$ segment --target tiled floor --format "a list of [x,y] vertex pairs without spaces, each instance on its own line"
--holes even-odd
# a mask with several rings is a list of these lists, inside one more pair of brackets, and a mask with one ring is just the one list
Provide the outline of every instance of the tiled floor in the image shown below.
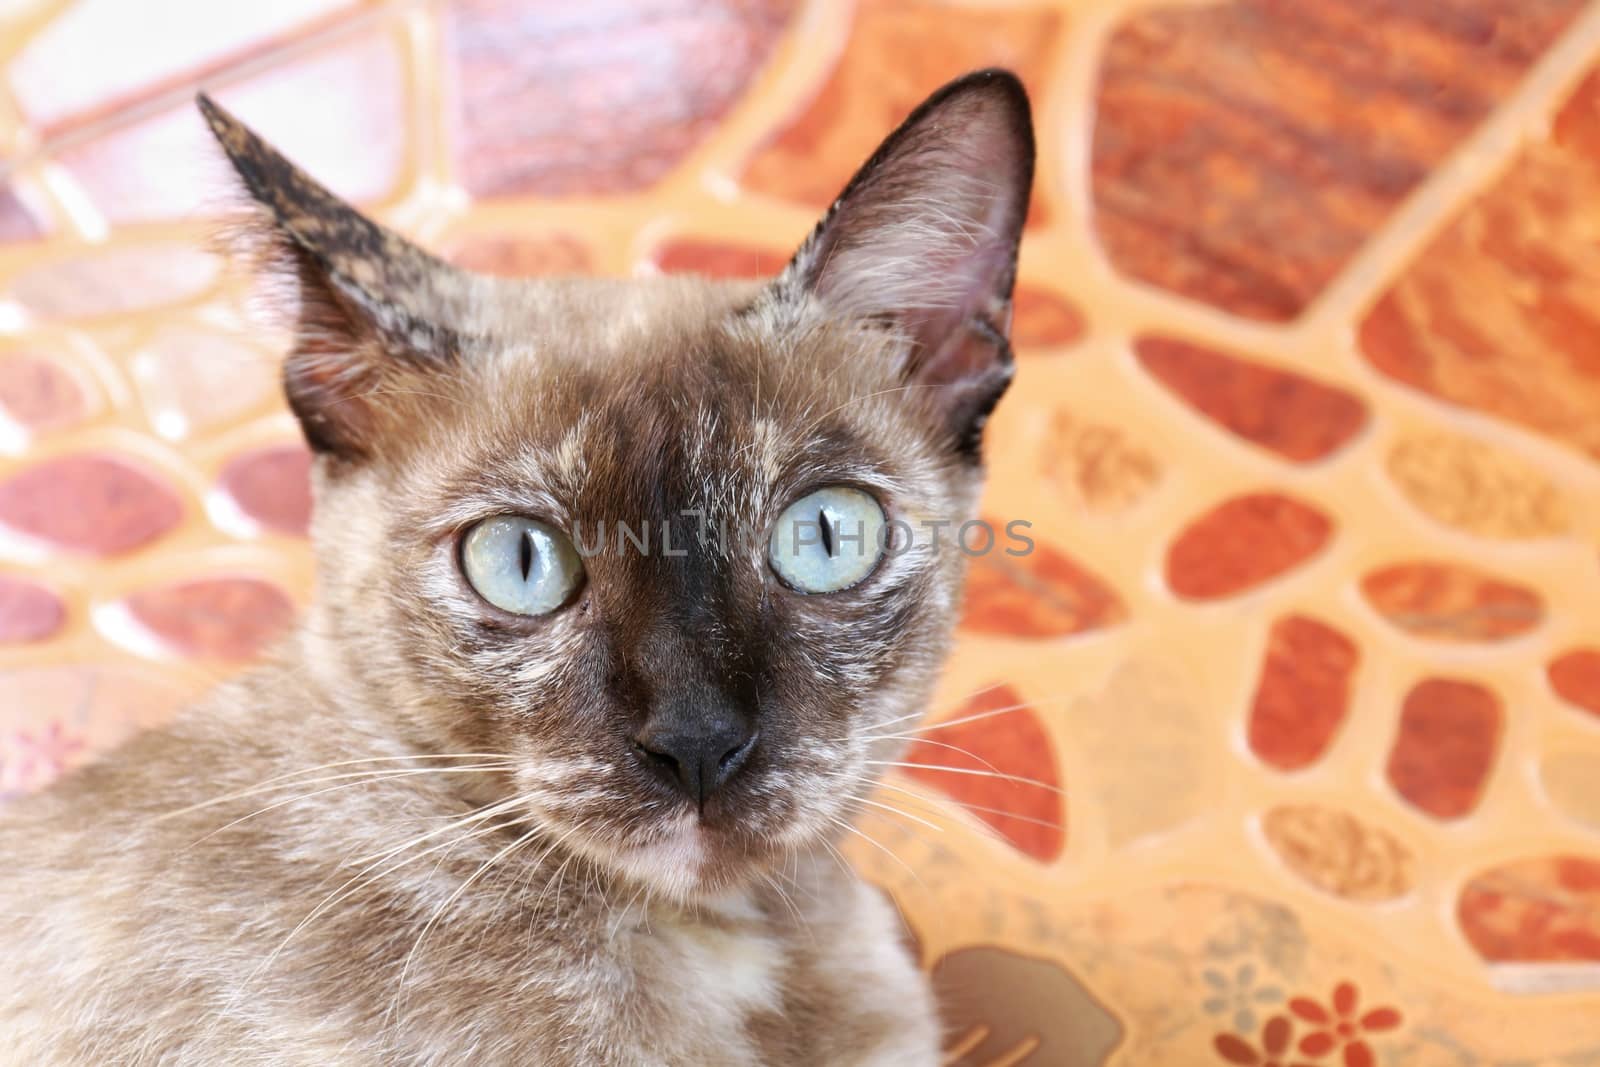
[[854,857],[896,896],[948,998],[953,1061],[967,1064],[1600,1065],[1600,102],[1600,4],[1568,0],[862,0],[291,2],[223,5],[204,0],[0,0],[0,791],[33,789],[245,663],[308,593],[306,458],[274,389],[275,338],[250,325],[248,287],[203,250],[211,219],[229,204],[188,97],[199,80],[314,173],[421,240],[481,269],[513,273],[774,270],[879,135],[931,87],[974,65],[1013,65],[1034,91],[1043,152],[1019,295],[1020,380],[994,423],[989,515],[1032,519],[1039,551],[974,573],[963,635],[933,718],[999,713],[938,730],[914,758],[1059,783],[1064,792],[919,767],[883,792],[942,829],[868,817]]

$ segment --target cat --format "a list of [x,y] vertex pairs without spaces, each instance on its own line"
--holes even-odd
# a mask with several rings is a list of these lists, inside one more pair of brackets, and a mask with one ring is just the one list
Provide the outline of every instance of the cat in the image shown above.
[[987,69],[936,91],[870,157],[777,278],[757,283],[694,278],[511,280],[475,276],[445,263],[341,203],[203,94],[197,102],[250,197],[256,264],[289,291],[294,314],[282,382],[314,457],[316,594],[302,625],[268,659],[173,721],[0,812],[0,1056],[16,1064],[882,1064],[936,1064],[940,1037],[932,995],[886,899],[850,875],[834,846],[927,702],[951,638],[967,557],[918,532],[971,518],[983,477],[983,426],[1011,380],[1010,303],[1035,154],[1028,99],[1012,73]]

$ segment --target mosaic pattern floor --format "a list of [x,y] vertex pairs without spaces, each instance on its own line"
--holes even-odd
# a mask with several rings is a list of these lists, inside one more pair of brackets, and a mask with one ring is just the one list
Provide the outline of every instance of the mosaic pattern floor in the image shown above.
[[630,3],[0,0],[0,664],[0,794],[32,790],[181,704],[284,630],[308,592],[306,455],[275,391],[275,338],[250,324],[248,287],[206,251],[205,234],[230,203],[188,97],[199,83],[337,190],[461,263],[505,273],[774,270],[880,135],[933,86],[969,67],[1011,65],[1034,92],[1043,153],[1019,290],[1020,375],[993,427],[989,517],[1032,521],[1037,552],[975,571],[958,648],[926,737],[880,797],[927,822],[868,816],[852,857],[894,895],[946,1000],[950,1062],[965,1065],[1600,1065],[1600,242],[1600,5],[1572,0],[967,0],[634,0]]

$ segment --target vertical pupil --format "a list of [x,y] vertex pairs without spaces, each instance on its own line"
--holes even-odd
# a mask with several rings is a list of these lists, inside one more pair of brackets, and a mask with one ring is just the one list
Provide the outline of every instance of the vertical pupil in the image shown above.
[[524,530],[519,540],[519,563],[522,579],[526,582],[530,576],[533,560],[534,551],[532,541],[532,531]]
[[833,531],[825,509],[820,509],[818,514],[821,540],[826,552],[829,557],[834,556]]

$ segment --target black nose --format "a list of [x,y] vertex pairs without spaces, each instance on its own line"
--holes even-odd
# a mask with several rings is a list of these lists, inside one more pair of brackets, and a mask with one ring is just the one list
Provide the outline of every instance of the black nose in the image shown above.
[[642,759],[675,784],[701,808],[712,794],[729,780],[749,758],[756,745],[755,726],[734,714],[723,712],[649,725],[635,739],[635,746]]

